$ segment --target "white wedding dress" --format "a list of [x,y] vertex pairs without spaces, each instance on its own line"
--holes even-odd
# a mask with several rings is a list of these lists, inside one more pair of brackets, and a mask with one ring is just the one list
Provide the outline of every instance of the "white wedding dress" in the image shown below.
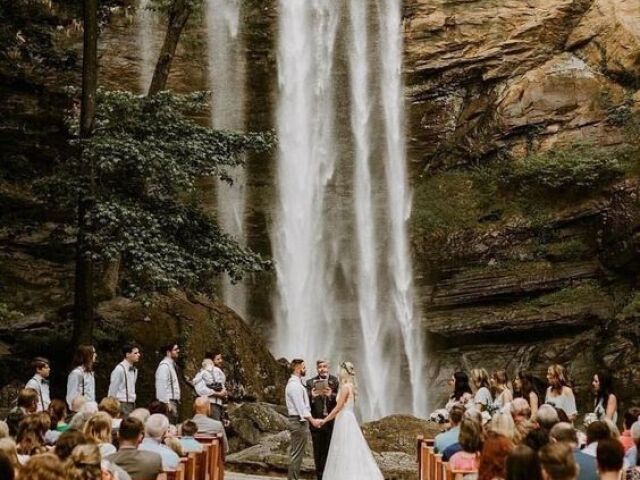
[[336,417],[326,464],[322,480],[384,480],[383,476],[363,435],[354,413],[354,404],[352,395]]

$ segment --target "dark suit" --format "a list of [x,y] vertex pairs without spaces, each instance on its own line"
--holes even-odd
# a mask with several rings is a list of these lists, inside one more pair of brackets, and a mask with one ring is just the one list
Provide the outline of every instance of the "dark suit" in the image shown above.
[[[314,418],[325,418],[333,409],[336,405],[336,398],[339,385],[338,379],[332,375],[328,375],[328,384],[332,391],[331,396],[325,396],[321,395],[313,398],[311,392],[315,381],[321,380],[321,376],[316,376],[308,380],[306,384],[310,402],[311,409],[311,413]],[[319,429],[311,427],[311,432],[317,479],[322,480],[324,470],[328,454],[333,428],[334,421],[330,421]]]
[[162,472],[162,460],[159,454],[152,452],[144,451],[131,447],[125,447],[116,452],[106,457],[106,459],[120,467],[128,473],[132,480],[155,480],[158,474]]

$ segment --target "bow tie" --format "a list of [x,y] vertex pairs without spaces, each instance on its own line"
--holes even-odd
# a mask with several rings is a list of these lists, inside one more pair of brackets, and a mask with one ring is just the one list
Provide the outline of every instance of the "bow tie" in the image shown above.
[[132,366],[130,368],[129,366],[129,371],[132,372],[134,372],[135,374],[136,368],[137,367]]
[[41,384],[48,385],[49,383],[49,381],[47,380],[41,380]]

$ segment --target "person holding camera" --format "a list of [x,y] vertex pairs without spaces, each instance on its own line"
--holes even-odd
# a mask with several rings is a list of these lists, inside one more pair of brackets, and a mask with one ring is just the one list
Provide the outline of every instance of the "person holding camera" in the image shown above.
[[223,422],[224,410],[223,402],[227,399],[228,395],[225,385],[226,381],[226,377],[221,368],[223,361],[222,354],[218,353],[209,355],[203,360],[201,369],[196,375],[193,380],[194,387],[198,395],[208,397],[211,406],[210,411],[211,418]]

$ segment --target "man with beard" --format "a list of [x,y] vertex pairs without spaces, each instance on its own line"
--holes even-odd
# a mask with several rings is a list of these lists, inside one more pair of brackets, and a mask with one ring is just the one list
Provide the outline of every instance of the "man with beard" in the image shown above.
[[[329,363],[324,360],[317,360],[316,365],[318,375],[308,380],[306,384],[311,406],[311,413],[314,418],[325,418],[332,410],[336,405],[336,400],[339,383],[337,378],[329,373]],[[324,470],[327,458],[333,430],[333,420],[318,428],[311,428],[311,432],[317,480],[322,480]]]

